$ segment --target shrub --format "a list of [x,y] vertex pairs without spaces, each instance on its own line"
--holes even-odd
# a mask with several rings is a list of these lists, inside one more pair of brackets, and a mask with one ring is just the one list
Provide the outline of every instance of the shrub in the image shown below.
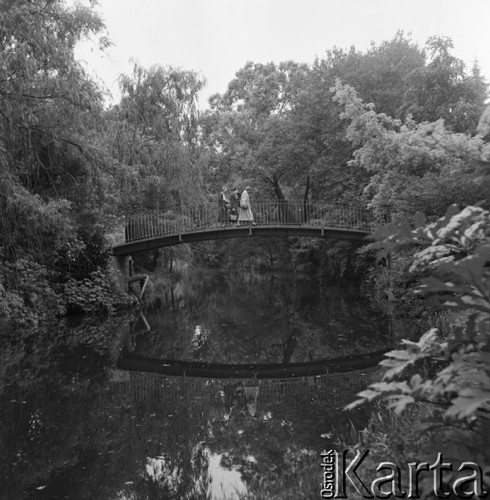
[[37,326],[39,322],[64,313],[64,308],[59,296],[52,287],[49,271],[43,266],[27,258],[22,258],[13,263],[8,262],[0,265],[0,276],[2,283],[0,287],[0,315],[15,325],[22,326]]
[[73,238],[65,240],[55,251],[52,258],[49,263],[55,272],[58,280],[62,282],[71,278],[75,280],[82,280],[88,277],[99,268],[106,268],[109,259],[109,255],[103,225],[97,224],[93,226],[83,226],[79,228],[76,234]]
[[116,292],[117,288],[109,276],[99,269],[91,273],[90,277],[82,280],[77,280],[71,279],[63,285],[63,298],[68,314],[82,313],[97,314],[108,314],[121,307],[128,307],[134,303],[133,298],[121,292]]

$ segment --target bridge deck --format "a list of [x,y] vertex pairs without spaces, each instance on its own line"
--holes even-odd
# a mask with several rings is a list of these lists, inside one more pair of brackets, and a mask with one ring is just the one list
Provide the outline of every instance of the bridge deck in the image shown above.
[[239,227],[229,221],[229,211],[216,203],[210,203],[198,206],[176,208],[165,210],[148,210],[144,213],[134,214],[127,218],[125,229],[125,242],[113,247],[113,255],[121,256],[161,247],[170,246],[197,241],[254,236],[298,236],[321,237],[362,240],[371,234],[377,221],[370,210],[341,204],[314,203],[294,200],[285,202],[271,201],[258,201],[254,202],[254,225],[245,222]]
[[327,227],[315,227],[304,225],[298,225],[278,226],[269,226],[231,227],[203,229],[186,233],[170,234],[143,239],[116,245],[113,247],[112,252],[114,256],[122,256],[157,248],[199,241],[233,238],[243,238],[257,236],[265,237],[274,236],[294,236],[317,237],[363,240],[367,238],[371,233],[368,231],[356,229],[343,229]]

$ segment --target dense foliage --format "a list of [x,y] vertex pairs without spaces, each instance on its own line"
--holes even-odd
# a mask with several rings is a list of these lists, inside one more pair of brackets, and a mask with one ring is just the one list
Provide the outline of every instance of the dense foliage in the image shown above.
[[197,201],[200,196],[201,175],[196,153],[197,127],[197,97],[203,83],[194,72],[156,66],[147,70],[135,63],[133,75],[122,75],[120,82],[122,96],[120,102],[109,110],[106,117],[109,131],[105,138],[115,170],[114,177],[116,196],[123,209],[131,203],[164,208],[170,207],[175,203]]
[[[490,486],[490,456],[487,448],[480,445],[486,441],[490,427],[488,416],[490,396],[490,213],[482,208],[469,206],[460,211],[453,205],[445,216],[427,225],[422,217],[418,217],[418,226],[413,230],[405,223],[392,228],[383,228],[379,244],[385,251],[392,251],[401,246],[414,246],[417,250],[413,257],[411,272],[425,274],[412,293],[424,295],[434,308],[443,308],[450,312],[451,324],[448,332],[431,327],[417,342],[404,340],[401,348],[388,353],[381,363],[385,368],[383,379],[359,394],[361,398],[350,406],[380,398],[385,399],[397,414],[403,414],[409,405],[426,404],[425,419],[414,424],[416,431],[427,438],[415,458],[420,459],[441,452],[455,464],[471,459],[483,468],[485,485]],[[453,482],[457,474],[455,469],[449,482]]]
[[101,33],[103,28],[100,18],[89,8],[79,6],[68,10],[58,1],[3,1],[1,10],[0,59],[0,106],[2,110],[0,126],[1,154],[0,166],[1,170],[1,243],[5,258],[12,260],[27,255],[42,263],[65,245],[79,243],[77,236],[77,220],[73,215],[75,206],[86,211],[97,195],[94,183],[97,168],[96,153],[90,143],[95,133],[102,102],[100,92],[87,77],[73,54],[75,45],[84,35]]
[[1,283],[0,308],[3,317],[18,324],[30,323],[67,312],[107,312],[129,301],[114,291],[115,282],[107,271],[110,236],[119,230],[120,216],[137,205],[165,206],[200,196],[201,175],[196,152],[197,123],[196,98],[202,83],[193,72],[156,67],[146,70],[136,64],[133,75],[121,77],[122,102],[108,109],[103,108],[102,92],[86,74],[73,54],[76,44],[84,37],[97,37],[102,49],[109,44],[101,18],[96,14],[94,1],[69,7],[61,0],[23,0],[16,2],[4,0],[1,7],[0,104],[0,255],[4,263],[0,271]]
[[[368,144],[372,148],[384,148],[386,156],[397,152],[390,144],[378,144],[390,130],[405,132],[398,136],[400,143],[411,140],[416,133],[432,135],[422,124],[445,120],[447,141],[463,141],[475,132],[487,94],[486,85],[476,65],[467,76],[463,62],[451,55],[452,43],[450,39],[432,36],[423,50],[399,31],[393,39],[362,53],[353,48],[347,51],[340,49],[330,50],[311,67],[289,61],[277,65],[248,63],[238,71],[224,94],[210,98],[211,109],[203,117],[203,142],[208,160],[212,160],[214,181],[218,183],[240,179],[252,179],[261,192],[279,199],[289,196],[309,198],[316,200],[356,200],[375,175],[375,159],[360,166],[350,161],[353,153],[365,141],[355,135],[364,133],[366,140],[378,126],[377,144]],[[354,89],[359,102],[345,110],[348,100],[354,99],[354,95],[332,97],[332,86],[339,92],[342,87],[338,80]],[[440,144],[436,149],[456,147],[462,150],[478,145]],[[427,150],[431,145],[423,143],[414,147]],[[372,121],[371,129],[364,127],[363,120]],[[431,165],[420,165],[426,172],[431,170]]]
[[341,117],[349,121],[345,135],[356,146],[351,165],[369,172],[370,180],[364,190],[364,198],[381,213],[384,207],[389,206],[393,216],[409,216],[421,210],[428,216],[442,215],[451,203],[457,203],[461,206],[479,201],[487,204],[490,199],[490,188],[487,183],[476,183],[471,161],[480,158],[485,152],[485,143],[481,135],[473,136],[448,130],[441,119],[433,123],[417,123],[411,117],[403,121],[375,112],[373,104],[365,104],[357,95],[352,87],[343,85],[337,80],[334,99],[342,105]]

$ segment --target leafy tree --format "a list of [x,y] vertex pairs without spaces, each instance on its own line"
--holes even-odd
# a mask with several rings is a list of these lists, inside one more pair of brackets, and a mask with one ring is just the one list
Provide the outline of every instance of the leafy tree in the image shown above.
[[215,176],[222,179],[234,178],[251,179],[260,183],[265,191],[281,200],[285,199],[284,188],[291,185],[298,176],[304,177],[304,173],[307,172],[310,155],[308,143],[298,140],[299,124],[289,120],[289,114],[307,76],[308,70],[307,65],[286,61],[277,66],[273,63],[263,64],[249,62],[236,75],[223,95],[215,95],[210,98],[211,110],[203,118],[204,142],[213,153],[217,168]]
[[353,46],[348,50],[336,48],[327,51],[325,57],[316,61],[314,66],[320,76],[324,79],[323,91],[327,98],[329,89],[337,78],[352,86],[365,101],[374,103],[378,111],[394,117],[400,117],[400,109],[407,91],[407,76],[425,65],[425,55],[422,49],[401,31],[398,31],[391,40],[382,42],[378,45],[372,43],[370,49],[363,53],[357,50]]
[[450,129],[456,132],[474,133],[487,96],[487,85],[481,74],[476,61],[472,69],[471,75],[466,75],[464,62],[449,53],[454,46],[451,39],[447,37],[434,36],[429,38],[426,44],[429,60],[427,64],[413,70],[407,77],[408,88],[406,92],[402,109],[405,113],[410,113],[417,122],[443,120]]
[[[94,197],[93,180],[96,167],[95,154],[89,145],[91,128],[101,104],[101,95],[74,58],[74,46],[81,38],[90,34],[100,35],[103,31],[103,24],[91,8],[79,5],[67,9],[61,1],[25,0],[15,1],[3,0],[1,12],[0,47],[0,146],[1,192],[0,242],[7,258],[14,258],[20,253],[26,252],[42,260],[73,233],[73,220],[68,216],[73,203],[86,203]],[[100,37],[103,46],[107,43],[105,37]]]
[[348,50],[336,48],[327,51],[325,56],[315,61],[302,92],[298,97],[293,113],[295,121],[300,123],[299,132],[301,139],[308,142],[314,151],[314,159],[311,171],[311,190],[314,199],[342,200],[352,203],[358,201],[368,180],[366,172],[349,163],[354,148],[346,138],[346,124],[340,117],[341,109],[337,103],[332,100],[331,89],[337,78],[352,86],[365,101],[374,103],[379,111],[397,117],[406,91],[406,77],[410,72],[424,64],[423,51],[400,31],[399,31],[392,40],[383,42],[378,46],[374,44],[364,54],[352,47]]
[[238,179],[257,180],[267,194],[282,199],[288,196],[356,202],[372,175],[349,161],[357,145],[346,139],[347,123],[341,119],[342,106],[332,100],[330,89],[338,78],[353,88],[364,102],[373,103],[377,112],[408,123],[444,119],[450,131],[474,133],[486,96],[486,85],[475,63],[471,76],[466,76],[463,62],[451,55],[452,41],[438,36],[429,39],[426,52],[399,30],[391,40],[372,45],[364,54],[353,47],[347,50],[336,48],[328,51],[310,67],[291,62],[262,64],[248,63],[236,75],[223,95],[215,95],[210,99],[211,109],[202,120],[206,157],[210,167],[210,178],[215,184]]
[[[373,44],[364,54],[352,47],[348,50],[336,48],[328,51],[324,57],[315,61],[306,83],[304,92],[300,94],[293,111],[296,121],[302,121],[302,137],[307,137],[315,152],[315,161],[312,171],[311,183],[315,198],[343,199],[352,202],[359,198],[370,177],[364,169],[357,168],[357,163],[348,163],[357,145],[346,140],[346,124],[341,121],[339,102],[332,102],[330,90],[338,79],[353,88],[363,102],[372,103],[379,114],[402,120],[406,123],[445,119],[448,129],[455,132],[474,133],[487,93],[486,85],[475,63],[470,76],[466,75],[463,62],[450,54],[452,43],[449,39],[431,38],[427,45],[432,58],[427,62],[427,52],[414,43],[400,31],[390,40],[377,45]],[[434,85],[429,89],[428,81],[432,78],[437,81],[438,89]],[[432,103],[428,100],[433,99],[438,102]]]
[[418,124],[409,118],[404,122],[375,111],[373,104],[365,104],[351,87],[337,82],[333,89],[335,93],[334,98],[343,108],[342,117],[348,121],[346,135],[356,149],[351,164],[370,173],[370,181],[365,190],[365,197],[380,213],[386,205],[392,207],[393,214],[410,215],[420,210],[431,216],[442,215],[450,204],[455,202],[465,205],[489,199],[490,192],[486,183],[475,183],[470,158],[478,159],[483,154],[484,142],[480,136],[472,137],[467,135],[448,131],[441,121],[431,124]]
[[95,83],[88,77],[74,56],[75,45],[84,37],[96,36],[102,49],[108,45],[103,23],[94,10],[96,1],[69,7],[61,0],[1,0],[0,17],[0,254],[5,263],[0,269],[2,288],[0,299],[1,315],[18,325],[36,324],[52,315],[66,312],[61,282],[69,281],[71,291],[85,287],[87,295],[101,288],[95,283],[78,283],[74,281],[97,277],[105,283],[106,301],[112,303],[109,280],[101,275],[99,269],[105,267],[108,259],[105,231],[114,220],[105,213],[114,198],[106,190],[111,179],[111,161],[103,152],[103,132],[105,128],[102,95]]

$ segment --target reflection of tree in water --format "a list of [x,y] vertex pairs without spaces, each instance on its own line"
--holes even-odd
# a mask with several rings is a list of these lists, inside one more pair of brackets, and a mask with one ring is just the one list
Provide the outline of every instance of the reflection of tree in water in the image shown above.
[[[228,422],[216,421],[212,423],[212,435],[209,439],[210,449],[215,453],[222,455],[222,466],[229,468],[238,466],[244,480],[248,482],[257,477],[270,480],[276,475],[285,470],[294,470],[301,463],[317,454],[317,447],[311,437],[312,428],[302,432],[309,424],[308,420],[314,416],[319,417],[318,412],[313,412],[306,419],[303,411],[277,403],[269,406],[270,416],[262,415],[257,418],[240,415]],[[315,427],[319,424],[317,420]]]
[[302,279],[289,275],[212,271],[194,273],[166,292],[158,307],[148,308],[147,315],[148,320],[157,334],[153,336],[141,336],[136,349],[139,354],[151,357],[161,357],[229,363],[246,362],[297,362],[376,351],[385,346],[387,330],[386,319],[371,308],[368,302],[360,297],[357,290],[339,287],[319,287],[309,279]]
[[[88,382],[67,384],[58,381],[47,386],[34,384],[14,397],[12,390],[4,392],[0,400],[0,474],[2,499],[29,498],[55,499],[59,498],[82,499],[115,498],[118,492],[125,491],[129,498],[154,499],[168,498],[177,500],[206,498],[209,484],[207,453],[197,445],[205,434],[202,410],[196,407],[189,411],[188,403],[178,400],[164,408],[149,401],[135,401],[131,398],[114,397],[107,385],[92,385]],[[163,464],[160,474],[150,472],[150,465]]]
[[[189,406],[178,398],[170,409],[183,429],[180,434],[173,428],[168,433],[170,419],[158,404],[139,401],[115,394],[107,381],[107,368],[116,362],[120,349],[120,329],[125,322],[112,317],[108,322],[84,321],[67,328],[66,321],[42,331],[26,332],[9,337],[3,334],[0,350],[2,369],[0,381],[0,499],[55,499],[60,498],[83,499],[113,498],[128,480],[136,487],[149,493],[135,498],[162,498],[161,491],[168,492],[171,485],[143,474],[149,456],[169,455],[165,459],[167,466],[180,474],[175,496],[165,494],[165,498],[189,498],[207,498],[198,492],[207,490],[207,455],[196,449],[193,454],[189,450],[190,443],[200,442],[189,429],[199,430],[202,417],[201,410],[189,411]],[[160,436],[168,436],[164,447]],[[177,446],[176,435],[181,439]]]
[[[322,446],[333,445],[325,441],[319,443],[319,436],[327,430],[338,436],[339,420],[348,425],[347,420],[338,418],[340,409],[366,381],[366,373],[323,377],[319,392],[314,389],[315,378],[309,382],[302,379],[289,381],[261,381],[256,419],[237,411],[229,421],[223,418],[226,409],[222,400],[218,400],[216,395],[223,382],[190,380],[171,378],[173,385],[165,386],[166,393],[159,395],[166,400],[166,406],[184,394],[189,408],[198,407],[202,418],[201,423],[189,422],[194,427],[186,431],[183,418],[173,419],[166,431],[172,440],[186,432],[193,433],[194,444],[189,442],[190,449],[199,441],[214,454],[221,455],[221,466],[240,470],[243,479],[252,483],[259,477],[268,482],[273,482],[276,477],[286,471],[296,470],[318,454]],[[145,374],[148,381],[165,378],[152,374]],[[304,392],[307,386],[313,390],[308,393]],[[197,426],[202,432],[194,432]]]
[[343,382],[330,377],[323,387],[329,392],[315,395],[315,384],[309,394],[305,380],[283,382],[261,381],[256,419],[239,413],[227,422],[223,418],[225,409],[221,394],[223,381],[164,377],[159,375],[118,372],[110,384],[101,377],[95,382],[71,370],[68,377],[64,372],[51,371],[49,379],[28,378],[23,384],[11,372],[0,394],[0,478],[5,498],[88,499],[125,497],[135,499],[198,499],[207,497],[210,482],[209,461],[210,453],[222,455],[222,465],[239,469],[247,482],[258,475],[271,482],[281,466],[295,468],[310,455],[318,451],[318,436],[331,426],[336,414],[330,405],[333,401],[340,406],[359,389],[351,378]]
[[15,377],[22,373],[21,383],[27,385],[44,380],[49,384],[55,372],[57,377],[64,377],[68,379],[89,375],[93,379],[104,376],[106,367],[114,363],[119,357],[121,345],[121,333],[125,328],[126,318],[112,318],[108,321],[98,318],[80,320],[63,320],[55,324],[50,324],[42,328],[17,332],[11,335],[1,335],[0,342],[0,363],[2,367],[0,382],[0,387],[11,377]]
[[[291,470],[326,443],[319,442],[318,435],[333,428],[337,414],[330,405],[339,396],[351,397],[359,388],[350,383],[345,387],[333,380],[328,393],[310,396],[302,390],[292,399],[286,389],[273,394],[265,383],[260,388],[256,419],[239,413],[228,421],[224,420],[224,403],[218,395],[223,382],[173,378],[172,386],[162,386],[157,375],[152,386],[133,387],[127,392],[118,392],[118,384],[106,381],[107,368],[118,357],[120,324],[112,317],[108,323],[87,322],[68,328],[62,327],[28,333],[18,338],[3,336],[0,349],[1,376],[0,385],[0,498],[67,498],[80,499],[114,498],[123,493],[129,498],[206,498],[210,482],[209,469],[210,453],[221,455],[223,465],[238,467],[247,481],[260,476],[272,482],[280,467]],[[289,362],[308,355],[308,349],[330,355],[339,351],[339,339],[355,346],[355,336],[346,331],[345,322],[335,314],[351,315],[368,332],[374,331],[369,311],[347,299],[330,293],[325,300],[307,283],[270,275],[217,273],[205,279],[193,278],[175,288],[160,305],[161,316],[146,314],[153,330],[138,337],[137,348],[150,354],[174,352],[242,362],[256,350],[260,350],[259,359]],[[272,344],[283,345],[279,354],[270,354]],[[324,335],[323,323],[337,333],[332,336]],[[367,335],[360,340],[368,347],[372,341]],[[196,335],[196,325],[200,326],[201,336]]]
[[119,353],[119,333],[124,322],[113,318],[110,322],[104,323],[96,320],[64,321],[36,331],[17,332],[15,337],[1,336],[0,358],[4,368],[0,382],[0,498],[61,498],[57,491],[71,491],[71,498],[84,497],[80,490],[82,485],[71,479],[79,473],[97,475],[99,471],[91,469],[91,464],[97,454],[91,443],[99,441],[100,426],[92,426],[93,392],[97,393],[99,384],[106,376],[106,367],[117,360]]
[[132,422],[124,431],[128,433],[136,452],[140,459],[135,465],[130,475],[131,480],[122,489],[129,498],[158,500],[162,498],[175,499],[208,499],[210,480],[208,469],[210,460],[207,451],[201,444],[205,433],[206,412],[198,405],[189,407],[188,401],[178,399],[165,405],[153,405],[147,401],[141,401],[132,416]]
[[[361,385],[359,380],[346,374],[324,377],[324,391],[304,393],[306,382],[302,380],[282,381],[262,381],[257,419],[238,413],[230,421],[214,420],[208,444],[213,453],[222,454],[222,464],[229,467],[238,465],[246,484],[273,484],[277,478],[298,470],[316,460],[320,451],[325,447],[334,448],[333,440],[348,429],[349,421],[344,417],[340,419],[343,401],[347,401]],[[319,439],[328,430],[331,441]],[[363,415],[357,414],[350,417],[354,419]],[[313,385],[315,379],[311,377],[310,381]],[[367,377],[364,372],[361,377]]]

